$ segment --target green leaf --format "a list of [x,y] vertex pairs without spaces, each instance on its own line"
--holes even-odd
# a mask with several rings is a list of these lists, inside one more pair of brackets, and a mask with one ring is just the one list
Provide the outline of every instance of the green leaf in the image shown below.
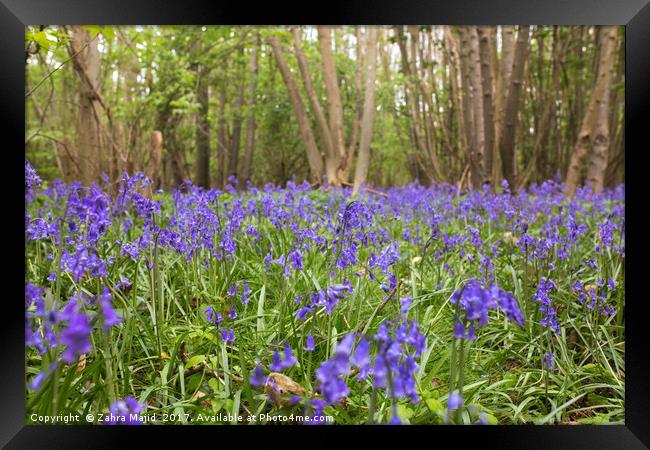
[[43,49],[47,51],[49,50],[51,45],[51,41],[47,39],[47,33],[43,32],[45,31],[41,31],[33,34],[33,37],[34,41],[38,43]]
[[441,402],[436,399],[430,398],[429,398],[425,400],[426,404],[430,411],[435,412],[440,411],[445,409]]
[[257,312],[257,333],[261,333],[265,331],[264,315],[264,311],[265,291],[266,285],[263,285],[261,289],[258,303]]
[[398,414],[401,419],[408,420],[414,415],[414,411],[410,408],[405,405],[401,404],[397,406]]
[[211,388],[213,392],[217,393],[219,390],[219,384],[216,378],[211,378],[208,382],[208,386]]
[[196,355],[192,357],[191,357],[185,365],[184,368],[187,369],[191,367],[199,364],[205,361],[206,358],[205,355]]
[[596,416],[577,419],[576,422],[584,424],[590,424],[595,425],[609,423],[609,416],[605,415],[596,415]]
[[83,25],[85,26],[80,27],[89,31],[92,38],[94,38],[99,34],[101,30],[100,26],[94,25]]
[[114,39],[115,35],[115,34],[112,28],[107,26],[103,26],[102,28],[101,26],[101,32],[107,40],[111,40]]

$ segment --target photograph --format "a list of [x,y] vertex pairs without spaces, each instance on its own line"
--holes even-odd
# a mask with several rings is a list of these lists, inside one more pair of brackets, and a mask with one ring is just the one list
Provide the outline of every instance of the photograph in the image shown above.
[[24,25],[24,207],[25,297],[24,424],[31,425],[573,425],[626,425],[625,203],[626,197],[626,28],[618,25],[31,25]]

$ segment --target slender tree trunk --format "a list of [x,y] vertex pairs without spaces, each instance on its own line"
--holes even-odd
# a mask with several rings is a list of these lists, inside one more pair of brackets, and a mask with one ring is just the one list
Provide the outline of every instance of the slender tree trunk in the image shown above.
[[[334,166],[336,174],[336,178],[329,182],[337,185],[346,180],[349,169],[346,165],[347,160],[346,155],[343,121],[343,111],[336,71],[336,67],[332,47],[332,34],[331,29],[327,26],[318,26],[318,32],[323,68],[323,75],[327,96],[328,105],[329,125],[334,151],[335,159],[328,158],[325,165]],[[332,172],[332,168],[328,168],[328,172]]]
[[258,76],[258,54],[260,42],[260,35],[258,31],[256,38],[256,42],[251,52],[250,69],[250,75],[249,94],[247,104],[248,115],[247,124],[247,137],[241,178],[241,182],[244,187],[250,181],[251,175],[251,169],[253,158],[255,142],[255,129],[256,125],[255,118],[255,106]]
[[605,184],[607,186],[611,186],[624,180],[624,170],[619,171],[618,168],[625,169],[622,163],[624,160],[624,124],[621,118],[624,111],[624,93],[621,87],[625,74],[625,45],[624,34],[619,38],[618,61],[616,71],[616,75],[613,81],[613,85],[617,87],[612,93],[611,108],[610,130],[612,130],[612,136],[609,154],[609,159]]
[[505,113],[503,125],[503,134],[501,139],[500,148],[503,170],[503,175],[511,188],[515,188],[515,140],[517,120],[519,105],[519,99],[522,89],[524,71],[529,41],[530,26],[521,26],[518,32],[512,69],[505,108]]
[[459,27],[459,32],[461,41],[460,68],[462,85],[462,107],[464,118],[464,124],[466,140],[468,144],[468,159],[470,163],[471,181],[472,187],[476,189],[480,187],[482,176],[482,171],[478,164],[476,157],[477,140],[476,139],[474,117],[472,107],[473,103],[472,80],[471,72],[472,60],[469,32],[466,27]]
[[310,109],[315,118],[325,150],[326,158],[334,160],[336,158],[332,136],[327,119],[324,113],[315,88],[312,79],[302,47],[300,33],[296,27],[291,29],[294,47],[299,68],[307,96],[309,101]]
[[[541,155],[547,153],[546,148],[551,126],[551,121],[553,117],[553,107],[557,99],[556,93],[560,90],[560,82],[561,68],[567,48],[568,40],[560,42],[557,33],[555,33],[552,55],[552,71],[550,92],[545,97],[542,106],[541,117],[538,123],[538,128],[536,132],[532,156],[525,169],[518,184],[519,187],[523,187],[532,174],[539,160]],[[547,160],[547,165],[551,162]]]
[[[206,189],[210,187],[209,169],[210,159],[210,134],[208,117],[209,107],[209,84],[207,78],[208,73],[204,65],[199,64],[195,64],[195,71],[197,79],[196,84],[196,94],[199,107],[196,116],[196,129],[195,133],[196,149],[196,177],[195,184]],[[199,54],[201,45],[197,39],[193,49],[194,53]]]
[[149,156],[145,172],[148,177],[152,180],[154,189],[159,189],[161,186],[161,166],[163,147],[163,140],[162,133],[157,130],[153,130],[151,138]]
[[602,84],[606,85],[601,98],[596,99],[597,105],[597,112],[593,138],[592,141],[592,152],[588,167],[587,180],[593,192],[599,193],[603,190],[608,160],[609,138],[610,140],[609,117],[610,87],[613,74],[613,68],[615,60],[615,53],[617,46],[617,27],[602,27],[600,37],[600,47],[599,78],[603,78]]
[[438,115],[433,103],[433,84],[432,80],[427,80],[429,72],[426,70],[426,66],[433,67],[432,61],[427,61],[424,50],[426,44],[421,41],[421,36],[426,37],[429,33],[420,33],[419,26],[410,26],[412,63],[413,83],[417,89],[422,100],[421,116],[421,121],[424,134],[424,144],[431,168],[427,173],[432,181],[437,182],[442,180],[440,165],[436,149],[436,138],[434,126],[435,117]]
[[290,72],[286,62],[277,36],[270,36],[269,40],[280,71],[288,91],[296,116],[303,141],[306,151],[311,174],[314,181],[320,182],[324,171],[323,161],[315,140],[305,109],[296,84]]
[[495,139],[495,129],[493,111],[493,72],[492,59],[490,49],[490,36],[489,29],[483,27],[479,27],[478,32],[480,40],[480,64],[482,81],[483,99],[483,114],[485,145],[485,175],[484,182],[491,182],[493,170],[492,170]]
[[354,155],[358,141],[359,128],[361,123],[361,118],[364,106],[364,101],[362,95],[362,91],[364,59],[362,43],[361,28],[360,26],[356,26],[355,33],[356,41],[355,82],[355,110],[351,130],[350,140],[347,151],[347,156],[346,167],[351,167],[354,159]]
[[372,138],[375,110],[375,89],[376,67],[377,37],[377,29],[374,27],[370,27],[367,32],[366,67],[366,81],[362,122],[359,152],[356,168],[352,195],[358,194],[361,185],[366,182],[370,158],[370,146]]
[[100,106],[96,94],[99,88],[100,61],[96,38],[91,38],[90,31],[75,25],[72,29],[71,51],[74,55],[75,67],[79,76],[78,90],[79,94],[79,111],[76,126],[76,139],[75,146],[80,169],[81,182],[88,185],[93,181],[98,180],[100,175],[105,168],[103,163],[100,134],[99,112]]
[[[461,72],[457,40],[455,35],[450,26],[444,26],[444,40],[449,60],[449,73],[452,102],[450,102],[450,110],[456,105],[455,111],[457,116],[457,127],[456,127],[458,147],[461,155],[469,155],[469,142],[467,139],[466,128],[467,126],[465,121],[466,115],[465,111],[466,103],[462,96],[461,84],[459,80]],[[459,176],[463,169],[465,164],[460,157],[461,163],[458,168]]]
[[499,147],[503,130],[503,125],[505,113],[505,109],[512,70],[514,55],[514,42],[515,30],[513,26],[502,26],[502,67],[500,72],[501,74],[501,87],[499,90],[499,107],[497,110],[497,114],[499,126],[496,131],[496,143]]
[[[489,178],[489,172],[486,167],[485,146],[485,128],[484,101],[481,64],[478,33],[475,27],[470,27],[466,30],[469,34],[471,55],[470,62],[472,75],[471,79],[472,95],[472,106],[474,127],[475,144],[474,153],[475,165],[477,173],[472,175],[475,180],[474,188],[480,188]],[[491,109],[491,104],[489,104],[487,109]]]
[[221,189],[225,186],[225,183],[227,171],[227,135],[225,111],[226,103],[226,89],[225,82],[222,81],[219,94],[219,118],[218,125],[217,148],[218,169],[215,181],[216,186]]
[[243,58],[244,50],[243,46],[240,48],[238,57],[239,61],[238,63],[239,67],[238,74],[240,81],[237,88],[237,92],[234,115],[233,130],[229,163],[229,176],[237,178],[238,168],[238,163],[241,140],[241,132],[243,117],[242,110],[244,99],[244,83],[243,79],[244,75],[244,62]]
[[[616,27],[603,27],[600,32],[604,35],[601,42],[604,47],[600,53],[600,60],[598,66],[598,73],[594,80],[594,84],[586,113],[583,119],[579,134],[572,151],[566,178],[566,192],[569,197],[573,197],[580,182],[581,175],[582,161],[588,153],[591,142],[599,148],[593,152],[598,153],[594,165],[600,164],[603,153],[603,143],[607,144],[609,138],[608,133],[601,124],[603,117],[602,113],[603,105],[608,106],[609,91],[613,61],[613,49],[616,43],[615,38]],[[597,188],[596,169],[600,172],[602,167],[598,166],[593,168],[590,180],[593,189]],[[603,171],[607,168],[603,167]]]

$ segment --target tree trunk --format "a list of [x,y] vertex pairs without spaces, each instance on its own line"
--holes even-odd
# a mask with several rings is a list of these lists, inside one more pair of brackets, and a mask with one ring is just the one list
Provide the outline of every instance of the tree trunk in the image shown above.
[[323,161],[315,140],[305,109],[296,84],[290,72],[283,55],[278,36],[270,36],[269,40],[279,68],[285,84],[294,109],[305,148],[312,178],[315,182],[320,182],[324,171]]
[[530,26],[521,26],[518,32],[517,39],[513,61],[512,70],[510,77],[503,124],[503,132],[500,144],[500,150],[502,161],[503,175],[512,189],[515,185],[515,138],[520,94],[522,90],[523,78],[527,52],[529,43]]
[[471,86],[472,85],[471,68],[471,49],[469,41],[470,39],[469,33],[466,27],[460,27],[459,30],[461,42],[460,67],[462,87],[462,107],[464,119],[464,132],[468,146],[467,149],[467,155],[470,162],[471,182],[474,189],[479,188],[481,183],[481,171],[475,156],[477,147],[475,131],[474,117],[472,107],[473,102]]
[[[613,62],[613,52],[616,44],[615,39],[616,27],[603,27],[600,32],[604,35],[601,44],[605,47],[601,49],[598,67],[598,74],[594,79],[594,83],[586,114],[585,113],[577,140],[572,151],[566,178],[566,192],[569,197],[573,197],[580,182],[581,175],[582,161],[588,153],[590,143],[593,143],[596,156],[594,162],[595,167],[591,171],[590,182],[593,190],[597,185],[597,172],[601,171],[600,163],[603,156],[606,163],[606,153],[604,156],[603,143],[607,144],[609,137],[607,127],[602,125],[603,120],[602,108],[608,106],[609,92]],[[606,170],[606,164],[601,170]]]
[[251,168],[253,159],[255,140],[255,129],[256,125],[254,112],[255,106],[258,72],[258,54],[260,42],[260,35],[258,31],[256,38],[256,42],[251,52],[250,69],[250,74],[249,97],[247,103],[248,116],[247,125],[247,137],[241,178],[241,182],[244,187],[250,181],[251,175]]
[[[475,179],[474,189],[480,188],[489,178],[485,158],[485,128],[484,101],[481,64],[478,33],[475,27],[470,27],[466,30],[469,34],[471,55],[470,64],[472,68],[471,86],[472,88],[472,109],[474,116],[473,120],[474,124],[475,147],[473,148],[475,162],[476,174],[472,174]],[[491,104],[489,104],[487,109],[491,109]]]
[[604,91],[601,98],[596,99],[597,105],[597,110],[596,119],[592,142],[592,152],[588,167],[587,180],[593,192],[599,193],[603,190],[608,160],[609,138],[610,140],[609,117],[610,87],[613,74],[613,68],[615,60],[615,53],[617,46],[617,27],[603,27],[601,30],[600,47],[599,78],[603,78],[602,82],[605,86]]
[[154,189],[159,189],[161,186],[161,172],[160,174],[163,145],[163,140],[162,133],[155,129],[152,133],[150,145],[149,159],[146,166],[145,174],[151,179],[153,183],[152,185]]
[[[551,120],[553,117],[553,107],[557,99],[556,93],[560,90],[560,82],[561,68],[567,48],[568,40],[559,42],[559,37],[556,30],[552,53],[552,70],[550,90],[545,97],[542,106],[541,117],[538,123],[538,128],[536,132],[532,156],[525,169],[518,184],[519,187],[523,187],[528,180],[535,169],[541,155],[547,153],[546,148],[551,126]],[[545,167],[550,161],[545,161],[548,163],[541,167]]]
[[[457,129],[456,127],[458,147],[461,156],[469,154],[469,142],[467,139],[465,117],[465,103],[462,99],[461,84],[459,81],[459,74],[461,73],[460,64],[460,60],[458,52],[458,43],[450,26],[444,26],[444,40],[449,61],[449,74],[452,100],[450,103],[450,111],[455,104],[455,110],[457,117]],[[461,163],[459,169],[459,176],[462,171],[465,164],[460,157]],[[449,124],[453,123],[450,119]]]
[[[320,44],[323,67],[323,77],[325,84],[327,94],[329,121],[329,125],[334,150],[332,155],[325,160],[328,167],[328,174],[333,172],[337,175],[332,180],[328,175],[328,182],[331,184],[339,185],[341,181],[345,181],[349,169],[346,165],[346,155],[344,141],[343,114],[342,105],[336,72],[336,68],[332,48],[332,36],[331,29],[327,26],[318,26],[318,33]],[[335,159],[331,157],[335,155]]]
[[355,88],[355,107],[354,116],[351,128],[351,133],[350,140],[347,151],[347,156],[346,167],[351,167],[353,162],[354,156],[358,141],[359,128],[361,123],[364,104],[362,93],[363,87],[363,75],[364,57],[362,49],[361,27],[356,25],[355,29],[356,45],[355,78],[354,82]]
[[238,73],[240,81],[238,85],[235,106],[233,126],[233,131],[231,144],[229,164],[229,177],[237,178],[238,161],[240,148],[242,121],[242,108],[244,100],[244,83],[243,79],[244,75],[244,62],[243,58],[244,50],[243,46],[239,48],[238,63],[239,68]]
[[[195,64],[195,71],[197,79],[196,84],[196,94],[199,107],[196,116],[196,128],[195,132],[196,152],[196,177],[195,184],[207,189],[210,187],[209,169],[210,159],[210,134],[208,117],[209,107],[209,84],[207,79],[208,71],[202,64]],[[200,42],[196,40],[193,50],[197,57],[200,50]]]
[[219,119],[218,126],[217,147],[218,168],[215,183],[218,188],[222,189],[225,185],[227,170],[227,134],[225,113],[226,99],[226,91],[225,82],[222,81],[222,85],[220,86],[219,105]]
[[87,185],[94,181],[98,180],[100,175],[105,169],[102,159],[101,141],[100,136],[99,110],[100,106],[97,97],[99,86],[100,63],[96,37],[92,39],[89,31],[75,25],[72,29],[71,51],[74,55],[75,68],[79,76],[78,90],[79,94],[79,112],[76,125],[76,139],[75,146],[80,169],[81,181]]
[[483,98],[483,113],[485,144],[485,175],[484,182],[491,182],[493,170],[492,171],[495,140],[495,129],[493,111],[493,72],[492,59],[490,49],[490,36],[489,29],[483,27],[479,27],[478,32],[480,40],[480,62],[482,82]]
[[366,67],[366,80],[360,142],[358,159],[357,162],[352,195],[358,193],[361,186],[366,181],[370,158],[370,146],[372,138],[375,110],[375,85],[376,71],[377,29],[374,27],[370,27],[367,32]]
[[303,50],[300,41],[300,31],[296,28],[291,29],[294,47],[299,68],[307,96],[309,101],[310,109],[315,118],[323,144],[325,148],[325,153],[327,158],[335,158],[332,136],[327,119],[324,113],[311,77]]

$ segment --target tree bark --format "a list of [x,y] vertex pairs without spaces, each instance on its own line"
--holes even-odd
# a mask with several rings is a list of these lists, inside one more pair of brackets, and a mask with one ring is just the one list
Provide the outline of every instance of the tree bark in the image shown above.
[[[209,85],[207,79],[208,72],[205,66],[199,63],[195,63],[196,83],[196,95],[199,108],[196,115],[196,128],[195,132],[196,152],[196,177],[195,184],[207,189],[210,187],[209,169],[210,159],[210,134],[208,118],[209,106]],[[193,51],[197,57],[200,51],[201,43],[197,40],[193,46]]]
[[305,89],[308,98],[311,111],[314,115],[325,150],[326,158],[335,158],[332,136],[327,119],[324,113],[311,77],[303,50],[300,41],[300,31],[296,28],[291,29],[294,47],[299,68]]
[[[449,74],[451,90],[451,96],[454,100],[450,102],[450,111],[455,104],[455,110],[457,117],[457,121],[458,125],[456,129],[457,133],[458,148],[461,155],[468,155],[469,151],[469,142],[467,139],[465,117],[465,103],[462,98],[461,85],[459,81],[459,74],[461,73],[457,39],[450,26],[444,26],[444,40],[449,62]],[[459,169],[459,176],[462,171],[465,164],[462,160]],[[450,119],[449,124],[453,123]]]
[[510,77],[503,124],[503,134],[501,139],[500,148],[503,170],[503,175],[512,189],[515,185],[515,138],[520,94],[522,90],[524,71],[529,42],[530,26],[521,26],[518,32],[512,69]]
[[80,168],[81,181],[88,186],[93,181],[98,180],[99,176],[105,168],[103,163],[100,134],[99,111],[100,106],[98,98],[100,63],[96,37],[92,39],[89,31],[79,26],[73,26],[72,31],[71,50],[74,55],[75,68],[79,76],[78,90],[79,94],[79,111],[76,126],[76,139],[75,143],[77,158]]
[[609,121],[610,87],[613,74],[613,69],[615,58],[615,53],[617,46],[617,27],[603,27],[601,30],[600,47],[599,78],[603,78],[602,82],[605,86],[602,97],[596,100],[597,104],[597,112],[593,138],[592,141],[592,151],[589,163],[587,177],[587,181],[593,192],[599,193],[603,190],[608,160],[608,153],[610,136]]
[[362,121],[359,151],[356,168],[352,195],[358,193],[361,186],[366,182],[370,158],[370,146],[372,138],[375,110],[375,85],[376,73],[377,29],[374,27],[370,27],[367,32],[366,55],[366,80]]
[[492,182],[492,171],[495,140],[495,135],[493,95],[493,72],[492,59],[490,49],[490,34],[488,29],[484,27],[479,27],[478,30],[480,49],[480,64],[482,81],[483,99],[483,115],[485,143],[485,175],[484,182]]
[[278,36],[270,36],[269,41],[285,84],[294,109],[305,148],[312,178],[315,182],[320,182],[324,171],[323,161],[315,140],[305,109],[296,84],[290,72],[282,51]]
[[227,133],[225,112],[226,100],[226,89],[225,82],[222,81],[222,85],[220,86],[219,103],[219,120],[218,124],[217,149],[218,168],[215,183],[218,188],[223,188],[225,185],[227,170]]
[[[329,125],[334,150],[326,162],[328,173],[335,172],[336,175],[332,180],[328,174],[328,181],[331,184],[339,185],[341,181],[345,181],[349,168],[345,166],[347,162],[344,141],[343,114],[342,105],[336,72],[336,68],[332,48],[332,36],[331,29],[327,26],[318,26],[318,32],[323,68],[323,76],[325,84],[328,104]],[[335,154],[335,159],[331,158]]]
[[475,132],[474,116],[472,108],[473,102],[472,94],[471,57],[470,36],[466,27],[459,27],[459,31],[461,42],[460,67],[462,92],[462,107],[464,119],[464,133],[466,137],[467,147],[468,152],[467,156],[470,163],[471,183],[473,188],[479,188],[481,183],[481,170],[476,159],[476,150],[477,144]]
[[230,153],[229,166],[229,177],[233,177],[237,178],[238,163],[241,139],[241,131],[243,118],[242,115],[242,108],[244,100],[244,83],[243,79],[244,75],[244,63],[243,58],[244,50],[243,46],[240,48],[238,57],[239,61],[238,63],[239,67],[238,74],[240,81],[237,88],[237,95],[235,105],[233,125],[233,130]]
[[[471,86],[472,90],[472,106],[474,127],[475,145],[473,150],[475,162],[476,174],[472,173],[475,185],[475,189],[480,188],[489,178],[489,171],[487,170],[485,158],[485,131],[484,98],[483,91],[481,62],[479,46],[479,40],[476,27],[470,27],[467,31],[469,34],[471,55],[470,64],[472,68]],[[491,104],[489,104],[487,109],[491,109]]]
[[350,141],[347,150],[347,157],[346,166],[351,168],[353,161],[359,137],[359,128],[361,123],[364,104],[364,100],[362,95],[363,87],[363,77],[364,57],[362,47],[361,27],[357,25],[355,29],[356,45],[355,78],[354,82],[355,88],[355,107],[354,116],[351,129]]
[[241,178],[242,188],[250,181],[251,175],[251,168],[253,159],[255,142],[255,129],[256,125],[255,118],[255,105],[258,76],[258,54],[260,42],[260,35],[258,31],[256,38],[256,42],[251,52],[250,69],[250,75],[249,94],[247,104],[248,115],[247,124],[247,137]]
[[502,49],[502,53],[500,73],[500,83],[497,96],[498,104],[496,111],[497,123],[495,135],[495,145],[499,149],[503,128],[503,124],[505,113],[505,108],[512,69],[514,53],[514,26],[501,26]]
[[[566,194],[570,197],[574,196],[581,177],[582,161],[588,153],[590,144],[592,143],[599,148],[593,152],[598,153],[594,165],[599,164],[603,154],[603,141],[606,145],[609,138],[608,132],[602,124],[602,113],[603,105],[608,107],[608,101],[613,61],[613,50],[615,46],[615,27],[603,27],[600,31],[603,36],[601,43],[604,47],[600,53],[597,75],[594,79],[594,83],[586,114],[583,119],[579,134],[572,151],[566,178]],[[600,171],[601,167],[593,167],[590,181],[592,188],[596,187],[596,170]],[[601,169],[606,170],[606,166]]]
[[551,125],[551,120],[553,116],[553,107],[557,99],[556,93],[559,91],[560,85],[561,66],[563,63],[567,48],[568,40],[559,42],[559,36],[555,32],[552,54],[552,66],[551,85],[549,93],[545,96],[542,108],[541,115],[536,132],[532,156],[525,169],[518,184],[519,187],[523,187],[530,177],[534,170],[541,155],[545,152]]
[[163,146],[163,139],[162,134],[159,130],[154,130],[151,137],[149,157],[145,172],[148,178],[152,180],[154,189],[159,189],[161,186],[161,172],[160,174]]

